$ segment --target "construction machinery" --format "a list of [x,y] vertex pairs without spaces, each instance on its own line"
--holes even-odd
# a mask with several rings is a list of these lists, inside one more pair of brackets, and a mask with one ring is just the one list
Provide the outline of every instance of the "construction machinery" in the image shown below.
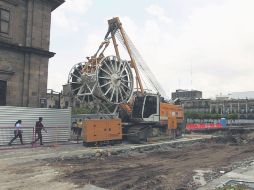
[[[108,20],[108,30],[103,41],[94,55],[90,57],[87,57],[87,61],[77,64],[71,69],[68,80],[72,94],[81,104],[95,110],[98,113],[115,113],[117,118],[101,118],[84,121],[84,140],[85,144],[95,142],[99,142],[119,140],[125,138],[131,142],[137,143],[163,137],[170,138],[180,134],[184,126],[184,116],[182,107],[169,102],[164,99],[166,93],[164,91],[132,42],[124,30],[118,17]],[[104,53],[112,40],[115,53],[113,56],[104,56]],[[126,60],[121,57],[122,52],[118,44],[120,43],[127,54],[129,60]],[[123,130],[120,133],[119,128]]]

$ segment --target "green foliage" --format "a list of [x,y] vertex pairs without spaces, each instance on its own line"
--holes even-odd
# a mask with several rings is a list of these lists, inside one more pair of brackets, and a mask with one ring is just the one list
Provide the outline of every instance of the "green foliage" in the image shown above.
[[221,118],[223,116],[220,114],[215,114],[214,119],[218,119],[217,120]]
[[228,114],[226,118],[229,120],[233,120],[237,119],[237,114],[229,114],[229,116]]
[[204,119],[206,119],[210,120],[211,118],[211,114],[207,113],[204,113],[204,117],[203,115]]
[[226,114],[226,115],[210,113],[198,112],[192,112],[189,111],[185,112],[185,118],[188,119],[197,119],[204,120],[204,119],[208,120],[212,119],[210,120],[219,120],[221,118],[226,118],[228,120],[233,120],[237,119],[237,114]]

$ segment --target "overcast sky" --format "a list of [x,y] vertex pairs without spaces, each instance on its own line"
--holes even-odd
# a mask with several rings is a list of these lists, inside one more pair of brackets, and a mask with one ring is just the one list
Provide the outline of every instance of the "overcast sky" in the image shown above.
[[64,4],[55,10],[52,15],[51,38],[50,50],[56,53],[55,57],[50,60],[48,82],[48,88],[60,91],[68,79],[68,74],[72,66],[95,53],[107,30],[107,20],[115,16],[119,16],[124,28],[142,55],[142,56],[170,98],[170,93],[178,89],[194,89],[203,91],[204,98],[213,97],[220,93],[225,94],[238,91],[247,91],[254,90],[254,0],[103,0],[67,0]]

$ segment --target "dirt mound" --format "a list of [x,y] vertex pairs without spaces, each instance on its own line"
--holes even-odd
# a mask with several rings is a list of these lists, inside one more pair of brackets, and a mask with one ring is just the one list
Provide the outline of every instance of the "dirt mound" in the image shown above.
[[250,132],[248,131],[238,133],[234,131],[228,131],[226,132],[225,132],[218,134],[219,135],[215,137],[208,140],[207,139],[207,143],[215,143],[222,144],[239,145],[243,145],[249,143],[254,143],[254,132]]

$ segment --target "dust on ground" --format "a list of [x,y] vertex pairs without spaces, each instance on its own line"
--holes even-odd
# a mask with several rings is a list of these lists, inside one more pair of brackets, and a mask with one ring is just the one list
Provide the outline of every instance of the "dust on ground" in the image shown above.
[[187,145],[170,145],[167,147],[146,150],[142,149],[126,152],[122,151],[118,152],[103,150],[89,156],[82,155],[70,157],[52,158],[27,162],[6,166],[0,162],[0,170],[1,168],[0,180],[1,188],[8,189],[52,189],[56,190],[83,189],[84,185],[89,184],[108,189],[156,189],[160,190],[173,189],[183,190],[188,189],[194,189],[202,185],[241,165],[248,165],[254,158],[254,133],[244,133],[238,134],[233,134],[229,133],[223,134],[219,137]]

